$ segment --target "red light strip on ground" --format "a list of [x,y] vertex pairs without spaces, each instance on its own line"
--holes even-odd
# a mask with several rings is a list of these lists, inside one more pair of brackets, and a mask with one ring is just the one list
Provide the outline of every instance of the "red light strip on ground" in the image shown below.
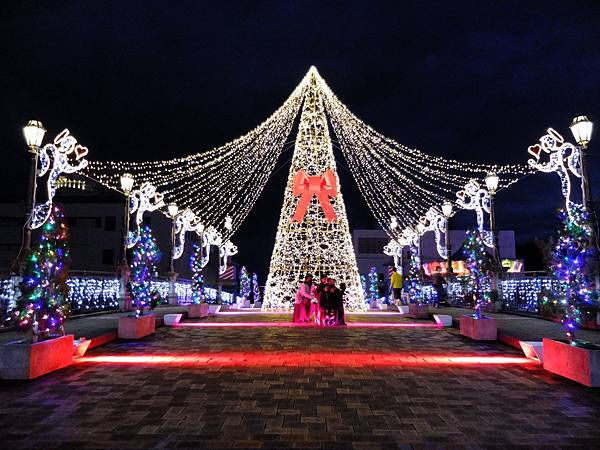
[[[216,315],[230,316],[239,315],[291,315],[292,313],[288,311],[263,311],[259,309],[254,310],[252,309],[247,309],[245,310],[238,310],[218,311]],[[399,312],[389,311],[382,311],[360,312],[346,311],[345,314],[348,315],[362,315],[371,316],[375,315],[380,316],[398,316],[407,315]]]
[[[317,326],[313,323],[305,323],[307,324],[288,322],[182,322],[172,326],[179,327],[206,328],[235,327],[247,328],[260,327],[270,328],[273,327],[307,327],[316,328]],[[396,323],[376,322],[348,322],[347,327],[352,328],[389,328],[440,328],[437,324],[426,322],[421,323],[409,322]],[[336,328],[344,328],[342,327],[333,327]]]
[[267,352],[225,352],[221,353],[207,353],[148,355],[110,355],[88,356],[73,360],[79,364],[125,364],[157,366],[226,367],[406,367],[423,366],[427,367],[446,366],[507,365],[536,364],[538,362],[523,357],[509,356],[447,355],[420,353],[403,354],[395,353],[365,353],[343,352],[328,353],[322,352],[287,352],[283,353]]

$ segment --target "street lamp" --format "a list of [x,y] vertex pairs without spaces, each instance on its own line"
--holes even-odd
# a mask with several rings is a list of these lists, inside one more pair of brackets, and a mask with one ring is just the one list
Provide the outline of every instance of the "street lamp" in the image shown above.
[[37,183],[36,182],[37,170],[38,150],[42,143],[46,130],[41,122],[37,120],[31,120],[23,128],[24,137],[31,157],[31,161],[26,204],[26,211],[25,216],[26,224],[23,230],[22,245],[26,255],[31,250],[31,229],[29,225],[35,204]]
[[451,256],[451,245],[449,233],[450,223],[450,218],[452,214],[453,210],[453,204],[449,201],[445,201],[442,205],[441,209],[443,214],[446,219],[445,235],[445,239],[447,258],[446,257],[447,266],[447,270],[446,275],[449,277],[453,275],[453,272]]
[[597,276],[600,267],[599,256],[597,250],[597,221],[592,194],[588,166],[588,146],[591,139],[593,128],[593,123],[585,116],[581,115],[574,118],[570,126],[571,131],[576,141],[580,147],[580,158],[582,202],[587,212],[591,230],[590,235],[590,247],[594,249],[592,267]]
[[493,257],[496,263],[500,266],[500,261],[498,245],[498,237],[496,229],[495,208],[494,202],[495,196],[499,183],[499,177],[493,170],[487,173],[485,179],[485,183],[488,191],[490,195],[490,231],[492,235]]
[[128,235],[130,223],[130,195],[135,181],[134,176],[128,173],[123,173],[120,178],[120,182],[121,188],[126,197],[125,203],[123,227],[123,232],[122,255],[120,266],[120,270],[122,285],[122,294],[123,302],[122,309],[127,310],[131,307],[131,300],[127,288],[127,284],[129,280],[129,270],[127,258]]
[[171,219],[171,249],[169,261],[169,271],[168,275],[169,279],[169,291],[168,300],[169,304],[173,305],[177,305],[177,298],[175,290],[175,283],[177,275],[174,268],[174,254],[175,248],[176,228],[175,230],[176,224],[175,219],[178,213],[179,209],[175,203],[172,203],[167,206],[168,215]]

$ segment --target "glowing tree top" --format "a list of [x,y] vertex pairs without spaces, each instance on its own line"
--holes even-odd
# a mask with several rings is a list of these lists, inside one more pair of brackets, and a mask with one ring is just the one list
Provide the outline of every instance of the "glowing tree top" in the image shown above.
[[345,282],[347,287],[346,307],[353,310],[363,310],[365,306],[344,203],[337,176],[337,170],[316,71],[311,74],[305,96],[295,148],[284,196],[270,269],[265,289],[263,309],[277,309],[290,307],[299,282],[308,272],[317,277],[324,275],[335,278],[337,283]]
[[43,227],[38,245],[27,258],[21,290],[22,295],[17,302],[17,306],[13,311],[18,328],[23,330],[32,328],[34,342],[52,337],[54,335],[64,335],[64,323],[69,313],[67,277],[70,260],[70,252],[68,242],[68,230],[62,208],[54,203],[51,208],[48,218]]

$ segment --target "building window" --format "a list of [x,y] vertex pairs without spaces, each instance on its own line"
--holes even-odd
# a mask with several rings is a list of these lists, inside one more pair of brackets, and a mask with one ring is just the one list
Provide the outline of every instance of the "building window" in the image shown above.
[[104,249],[102,253],[102,264],[105,265],[114,265],[114,250],[112,249]]
[[105,223],[104,230],[107,231],[115,231],[116,229],[116,217],[114,216],[106,216],[105,219]]
[[362,237],[358,239],[358,254],[383,254],[383,247],[388,244],[389,240],[388,238]]

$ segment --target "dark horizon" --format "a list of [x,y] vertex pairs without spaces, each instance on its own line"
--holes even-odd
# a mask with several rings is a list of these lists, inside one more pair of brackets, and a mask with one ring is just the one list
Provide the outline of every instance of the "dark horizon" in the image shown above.
[[[20,201],[24,197],[29,160],[20,129],[32,116],[41,119],[48,130],[47,141],[66,127],[90,150],[89,159],[151,160],[178,157],[216,147],[250,131],[281,105],[312,64],[316,66],[331,88],[351,111],[382,134],[410,147],[447,158],[498,164],[527,163],[527,149],[551,126],[572,141],[568,126],[574,115],[584,114],[597,123],[600,91],[596,74],[600,68],[600,4],[592,1],[469,2],[398,5],[394,3],[238,2],[211,5],[183,2],[167,7],[161,2],[65,2],[60,5],[27,1],[3,7],[0,20],[4,33],[2,46],[6,70],[0,75],[3,97],[0,112],[4,162],[0,174],[3,199]],[[556,174],[534,174],[497,195],[498,227],[515,230],[518,244],[553,234],[557,223],[555,209],[563,203]],[[265,280],[289,167],[283,163],[292,155],[290,150],[279,157],[277,168],[246,222],[233,238],[241,251],[236,258]],[[352,228],[372,228],[376,223],[337,153],[341,187]],[[597,131],[590,144],[590,170],[593,190],[597,198],[600,161]],[[455,228],[473,226],[474,212],[465,211],[457,217]]]

